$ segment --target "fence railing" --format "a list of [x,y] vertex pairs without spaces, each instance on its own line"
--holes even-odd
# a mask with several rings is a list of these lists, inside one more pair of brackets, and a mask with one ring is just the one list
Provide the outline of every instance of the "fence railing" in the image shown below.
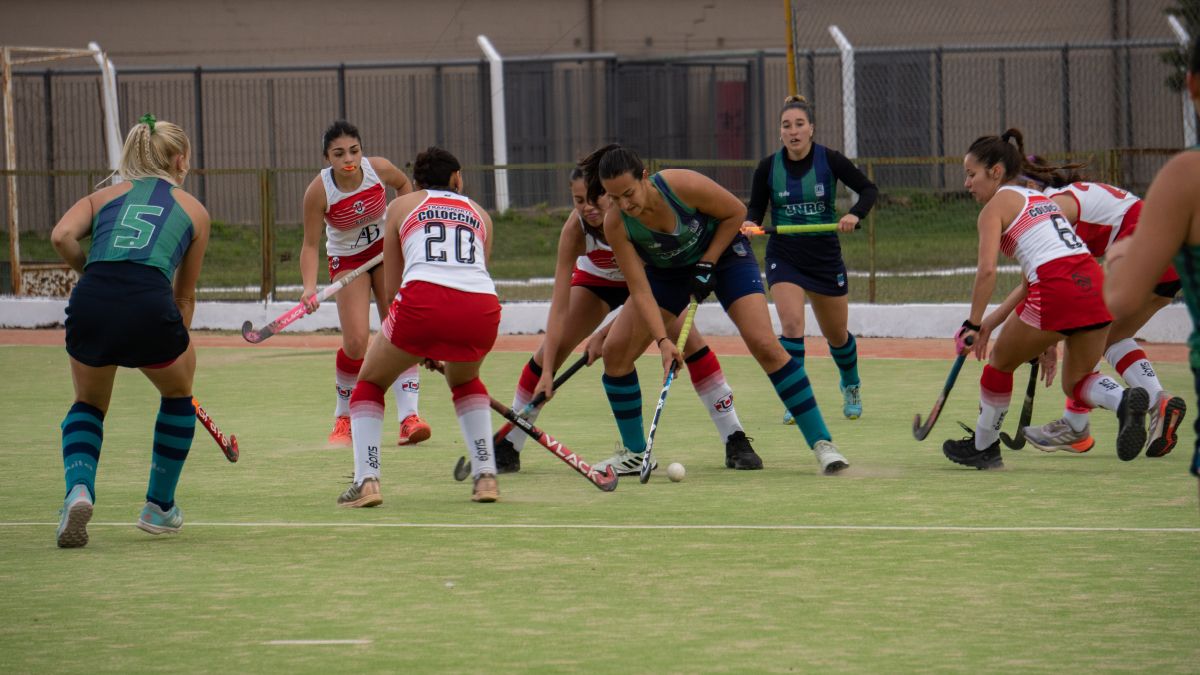
[[[851,301],[881,303],[960,300],[967,296],[976,261],[975,220],[979,209],[962,188],[961,157],[860,158],[855,162],[880,186],[881,197],[860,232],[842,237],[843,252],[850,274]],[[297,296],[299,244],[302,236],[301,205],[304,186],[316,175],[317,167],[302,169],[197,169],[184,186],[192,191],[202,178],[208,185],[207,205],[216,227],[201,281],[206,299],[231,299],[291,297]],[[569,163],[506,165],[514,185],[553,184],[553,193],[539,193],[537,206],[516,209],[497,220],[499,234],[491,265],[495,277],[506,279],[499,292],[507,300],[549,299],[550,288],[543,280],[523,284],[523,279],[553,277],[558,229],[571,208],[568,186]],[[1142,148],[1073,153],[1069,158],[1086,161],[1088,176],[1142,194],[1152,177],[1174,150]],[[705,173],[743,199],[748,199],[754,160],[649,159],[650,172],[666,168],[691,168]],[[56,192],[72,202],[109,174],[107,170],[0,172],[0,176],[15,174],[19,180],[54,184]],[[21,262],[43,262],[55,259],[46,237],[52,220],[23,230]],[[475,195],[472,185],[485,184],[494,166],[478,165],[464,168],[467,193]],[[920,176],[908,183],[884,180],[889,173],[894,176]],[[849,196],[841,192],[838,210],[849,208]],[[4,246],[0,259],[12,261],[8,246]],[[1016,282],[1017,276],[1010,271],[1003,283]],[[764,241],[754,242],[761,259]],[[1049,160],[1066,159],[1067,155],[1049,155]],[[531,203],[527,192],[520,201]],[[507,264],[518,257],[521,265]],[[0,273],[0,285],[9,277]]]

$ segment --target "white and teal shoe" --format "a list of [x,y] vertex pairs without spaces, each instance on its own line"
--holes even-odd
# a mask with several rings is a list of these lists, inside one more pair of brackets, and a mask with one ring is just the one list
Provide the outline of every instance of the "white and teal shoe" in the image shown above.
[[183,515],[178,505],[173,505],[171,509],[165,512],[157,505],[148,501],[144,506],[137,522],[137,527],[146,532],[156,535],[166,533],[177,533],[181,530],[183,523]]
[[844,387],[840,385],[838,385],[843,397],[843,415],[848,419],[857,419],[861,417],[862,413],[861,388],[861,383]]
[[[644,453],[634,453],[618,445],[617,452],[611,457],[596,464],[593,468],[601,472],[606,472],[608,466],[612,466],[617,475],[627,475],[640,474]],[[657,469],[657,461],[651,457],[651,470]]]
[[848,468],[849,464],[846,458],[839,452],[837,447],[831,441],[825,440],[818,440],[811,449],[818,462],[823,474],[828,475],[834,475]]
[[56,535],[57,546],[61,548],[74,548],[86,546],[88,542],[88,535],[86,527],[93,514],[94,504],[87,486],[82,484],[77,484],[68,492],[60,512],[61,516]]
[[795,423],[794,417],[790,411],[785,411],[785,414],[782,420],[782,424],[787,425],[794,425]]

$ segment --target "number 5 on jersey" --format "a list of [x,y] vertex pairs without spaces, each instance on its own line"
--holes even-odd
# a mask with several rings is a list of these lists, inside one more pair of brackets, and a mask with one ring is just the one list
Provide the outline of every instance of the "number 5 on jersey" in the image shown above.
[[155,224],[143,219],[144,215],[157,218],[162,216],[164,209],[159,206],[134,204],[127,207],[121,218],[118,228],[124,228],[114,232],[113,247],[125,249],[141,249],[149,244],[156,228]]

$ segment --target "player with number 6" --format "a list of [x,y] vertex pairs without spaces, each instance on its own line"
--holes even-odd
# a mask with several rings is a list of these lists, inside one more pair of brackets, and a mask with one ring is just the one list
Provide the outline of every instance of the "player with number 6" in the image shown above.
[[[384,157],[364,157],[358,128],[343,120],[337,120],[323,134],[324,159],[330,164],[308,185],[303,198],[304,235],[300,256],[300,268],[303,287],[302,298],[310,314],[320,305],[316,294],[318,267],[317,251],[323,228],[325,233],[329,280],[336,281],[377,257],[383,251],[383,222],[387,205],[387,187],[394,189],[398,196],[410,193],[413,188],[407,176]],[[381,321],[387,314],[390,297],[384,293],[384,266],[381,263],[340,290],[336,297],[342,340],[335,362],[335,397],[334,428],[328,439],[330,444],[343,447],[352,445],[349,406],[350,394],[358,377],[370,336],[368,305],[373,292]],[[414,367],[400,374],[393,386],[400,428],[398,445],[414,444],[430,438],[431,427],[418,416],[419,384],[418,367]]]
[[[1011,128],[999,136],[980,136],[964,156],[965,187],[982,206],[977,222],[979,236],[978,261],[969,315],[954,337],[956,352],[972,350],[979,359],[989,358],[981,377],[980,413],[974,431],[962,440],[946,440],[942,450],[950,461],[980,469],[1003,468],[998,435],[1010,403],[1015,369],[1065,338],[1066,345],[1061,378],[1063,391],[1087,408],[1101,407],[1118,412],[1117,454],[1125,462],[1139,455],[1146,438],[1145,417],[1149,402],[1147,391],[1137,386],[1127,390],[1111,378],[1094,370],[1104,351],[1111,316],[1104,304],[1102,271],[1057,205],[1039,191],[1024,187],[1022,177],[1029,169],[1021,132]],[[997,259],[1000,252],[1018,260],[1025,282],[985,319],[984,314],[997,280]],[[1002,321],[1003,329],[989,353],[989,337]]]

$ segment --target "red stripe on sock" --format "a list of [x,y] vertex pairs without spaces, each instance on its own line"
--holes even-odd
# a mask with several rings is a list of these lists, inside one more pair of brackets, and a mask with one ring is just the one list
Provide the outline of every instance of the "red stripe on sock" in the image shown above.
[[1086,414],[1090,412],[1092,408],[1080,402],[1073,397],[1068,397],[1066,400],[1065,409],[1071,413]]
[[1086,392],[1092,381],[1101,377],[1100,372],[1093,372],[1086,375],[1077,382],[1072,390],[1072,398],[1077,402],[1083,405],[1089,406],[1089,410],[1094,407],[1087,397]]
[[1013,387],[1013,373],[1001,371],[994,368],[990,364],[984,366],[980,381],[981,387],[988,391],[1003,395],[1011,395]]
[[462,398],[475,395],[487,397],[488,393],[486,388],[480,379],[476,378],[452,388],[452,399],[456,401]]
[[351,394],[349,405],[352,417],[366,416],[381,419],[385,409],[385,390],[374,383],[360,379],[355,386]]
[[534,372],[527,361],[522,371],[518,383],[518,388],[530,398],[539,381],[540,377]]
[[1140,360],[1147,360],[1145,352],[1140,349],[1136,349],[1129,352],[1119,360],[1115,367],[1118,373],[1124,375],[1126,370]]
[[693,384],[699,383],[715,373],[720,372],[721,368],[718,358],[714,352],[709,351],[706,355],[694,362],[687,363],[688,371]]
[[339,348],[336,355],[336,367],[338,371],[352,375],[356,377],[360,371],[363,363],[363,359],[352,359],[346,355],[343,349]]

